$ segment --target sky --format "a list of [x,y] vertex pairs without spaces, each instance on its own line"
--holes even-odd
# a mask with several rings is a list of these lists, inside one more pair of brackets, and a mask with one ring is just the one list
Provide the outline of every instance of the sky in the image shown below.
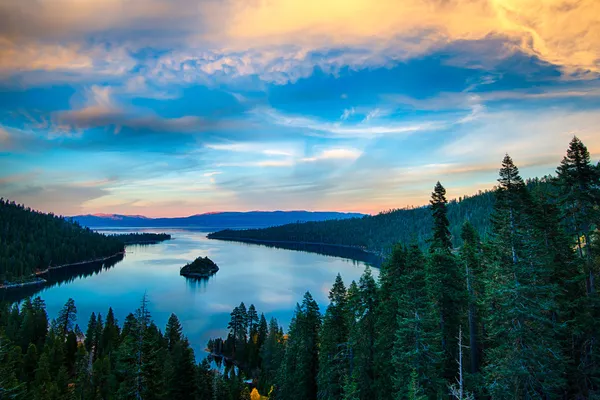
[[0,3],[0,195],[43,211],[66,215],[105,213],[180,216],[227,210],[328,210],[371,213],[426,203],[438,179],[453,198],[494,187],[503,154],[510,153],[525,178],[553,173],[574,134],[587,145],[595,162],[600,158],[600,2],[594,0],[41,0],[5,0]]

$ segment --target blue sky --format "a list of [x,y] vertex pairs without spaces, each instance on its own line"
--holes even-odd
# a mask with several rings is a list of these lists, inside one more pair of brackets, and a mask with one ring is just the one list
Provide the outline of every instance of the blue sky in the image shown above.
[[387,0],[271,1],[213,0],[148,0],[142,3],[123,0],[19,0],[0,5],[0,195],[42,210],[60,214],[111,213],[171,216],[228,210],[284,209],[333,210],[373,213],[392,208],[425,204],[436,181],[441,180],[452,198],[493,187],[503,154],[510,153],[526,177],[553,173],[573,135],[581,137],[596,161],[600,156],[600,6],[596,1],[544,0]]

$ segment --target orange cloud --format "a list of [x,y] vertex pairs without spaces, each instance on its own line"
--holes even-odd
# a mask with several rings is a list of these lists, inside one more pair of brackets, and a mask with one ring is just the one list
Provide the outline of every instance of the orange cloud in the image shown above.
[[[200,68],[207,74],[217,72],[233,63],[236,68],[268,67],[270,60],[280,59],[281,51],[277,46],[294,46],[301,49],[286,62],[293,63],[303,60],[309,51],[339,46],[361,46],[373,52],[366,57],[373,57],[382,52],[393,59],[412,57],[455,41],[484,39],[493,36],[507,39],[505,52],[520,50],[563,68],[566,73],[600,72],[600,3],[596,0],[279,0],[250,1],[246,0],[217,1],[213,0],[150,0],[133,2],[126,0],[23,0],[0,5],[0,71],[47,70],[83,70],[104,65],[104,70],[112,71],[127,60],[123,50],[113,47],[109,50],[83,47],[84,40],[96,35],[111,42],[127,44],[127,48],[135,49],[148,46],[190,49],[190,55],[208,50],[226,55],[214,63],[204,63]],[[249,49],[262,50],[241,60],[226,58],[227,53]],[[348,60],[342,57],[328,61],[344,63]],[[265,60],[256,64],[256,56]]]
[[232,9],[233,23],[229,24],[226,33],[229,39],[242,45],[261,43],[266,44],[286,44],[293,43],[306,46],[318,46],[326,43],[351,45],[376,40],[405,39],[403,51],[409,53],[421,53],[436,45],[458,40],[477,40],[493,35],[507,36],[521,50],[564,68],[568,72],[585,70],[600,72],[600,2],[593,0],[453,0],[446,1],[399,0],[303,0],[276,0],[253,2],[238,0]]
[[44,43],[37,41],[24,41],[15,42],[0,36],[0,76],[8,74],[8,75],[20,72],[37,71],[50,71],[76,73],[82,75],[94,74],[105,75],[119,75],[130,69],[134,64],[132,59],[124,49],[107,49],[102,46],[87,47],[77,43],[66,44],[54,43]]

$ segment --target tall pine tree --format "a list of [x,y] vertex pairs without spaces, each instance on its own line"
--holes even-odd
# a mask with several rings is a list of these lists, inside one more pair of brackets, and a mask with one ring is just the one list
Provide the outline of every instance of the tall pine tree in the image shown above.
[[329,293],[330,302],[323,319],[323,324],[320,333],[319,364],[319,370],[317,379],[318,383],[319,399],[333,400],[336,399],[342,399],[344,378],[348,368],[348,359],[344,350],[347,346],[348,338],[347,299],[346,289],[339,273]]
[[449,221],[447,215],[447,207],[446,190],[438,181],[434,188],[430,203],[433,219],[433,230],[429,250],[429,255],[426,273],[426,285],[428,293],[432,301],[439,319],[438,329],[443,353],[443,368],[444,376],[450,381],[454,381],[455,372],[455,363],[459,328],[464,317],[466,305],[466,294],[464,274],[452,252],[452,242],[449,227]]
[[553,320],[553,312],[556,308],[555,299],[557,288],[552,281],[552,270],[544,256],[545,251],[531,211],[533,203],[517,168],[507,154],[501,168],[495,208],[492,219],[493,225],[492,252],[486,265],[486,301],[488,305],[486,325],[488,340],[485,373],[489,394],[496,399],[533,398],[551,398],[559,395],[563,383],[563,367],[560,348],[557,344],[557,326]]

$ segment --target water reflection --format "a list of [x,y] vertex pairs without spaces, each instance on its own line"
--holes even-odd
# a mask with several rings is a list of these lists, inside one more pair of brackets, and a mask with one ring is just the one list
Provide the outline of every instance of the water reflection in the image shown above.
[[[85,327],[91,312],[106,314],[109,307],[113,308],[116,318],[121,322],[139,306],[142,296],[146,294],[150,302],[149,307],[154,321],[163,331],[171,312],[177,315],[198,358],[203,357],[207,341],[211,338],[227,336],[227,327],[232,309],[243,301],[248,306],[252,304],[269,319],[274,316],[285,329],[290,322],[296,302],[300,301],[307,290],[311,292],[323,311],[328,303],[328,294],[337,274],[341,274],[346,284],[359,279],[365,267],[365,262],[342,258],[340,253],[330,253],[326,256],[308,252],[308,248],[294,247],[292,251],[276,247],[207,239],[205,232],[176,229],[160,229],[174,236],[172,240],[153,245],[129,245],[124,259],[116,263],[99,263],[52,271],[46,286],[22,288],[15,291],[0,291],[0,298],[11,301],[17,301],[32,295],[39,295],[46,303],[49,317],[54,319],[69,297],[74,299],[78,310],[78,324]],[[207,256],[219,266],[220,271],[207,279],[193,280],[180,276],[180,268],[199,256]],[[375,268],[372,273],[377,277],[379,271]]]
[[88,264],[68,266],[63,267],[58,269],[50,270],[40,277],[46,280],[46,284],[26,286],[19,288],[13,288],[5,290],[0,290],[0,301],[7,301],[11,303],[16,302],[35,295],[41,291],[55,286],[59,286],[72,282],[76,279],[89,277],[95,275],[112,268],[118,263],[124,259],[124,255],[118,255],[109,260],[102,262],[93,262]]
[[215,275],[208,277],[184,277],[185,281],[186,279],[187,286],[191,293],[202,293],[206,292],[209,280],[213,279]]
[[212,240],[232,241],[243,244],[247,246],[262,246],[290,250],[299,251],[309,253],[315,253],[332,257],[346,258],[352,261],[357,265],[360,263],[365,263],[373,267],[379,268],[383,262],[383,258],[376,254],[362,250],[357,248],[341,246],[322,244],[295,242],[280,242],[258,241],[239,241],[227,239],[214,239]]

